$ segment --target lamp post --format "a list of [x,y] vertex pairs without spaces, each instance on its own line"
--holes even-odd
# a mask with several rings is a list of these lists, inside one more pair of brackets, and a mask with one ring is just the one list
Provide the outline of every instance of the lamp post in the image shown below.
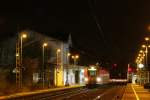
[[22,72],[23,64],[22,63],[23,55],[22,51],[23,53],[23,39],[27,38],[27,34],[26,33],[22,33],[20,37],[20,62],[21,66],[20,71],[20,86],[18,87],[22,88]]
[[23,39],[27,38],[27,34],[23,33],[22,35],[21,33],[21,66],[22,64],[22,51],[23,51],[22,47],[23,43]]
[[149,41],[149,37],[145,37],[146,44],[141,46],[144,48],[145,48],[145,64],[147,71],[147,81],[149,84],[150,81],[149,76],[148,63],[148,49],[150,46],[148,43]]
[[148,48],[148,46],[146,45],[142,45],[143,48],[145,48],[145,63],[146,67],[148,67],[147,60]]
[[43,57],[42,62],[42,67],[43,65],[42,70],[42,86],[44,89],[45,85],[44,83],[46,82],[44,82],[45,80],[45,51],[44,53],[45,49],[45,46],[46,48],[48,44],[47,43],[43,43],[42,48],[42,59]]
[[146,48],[145,52],[146,56],[146,67],[148,67],[147,58],[148,51],[148,47],[150,47],[148,44],[149,40],[149,37],[145,37],[146,45],[142,45],[143,48]]
[[142,69],[144,66],[141,62],[140,64],[139,62],[138,67],[140,70],[140,86],[142,83]]
[[[74,55],[76,56],[72,56],[72,58],[74,61],[74,65],[75,67],[77,63],[77,59],[79,59],[79,55]],[[79,78],[79,73],[80,75],[79,70],[79,65],[77,71],[78,69],[78,84],[79,82],[80,79]]]
[[148,84],[150,81],[149,72],[147,60],[148,51],[148,47],[150,47],[149,42],[149,37],[145,37],[146,45],[146,50],[147,48],[146,53],[146,66],[148,73],[147,72]]
[[67,61],[65,62],[67,62],[66,75],[66,81],[65,85],[68,86],[69,86],[68,78],[69,68],[69,58],[71,54],[69,53],[67,53]]
[[56,86],[58,86],[58,76],[57,76],[59,64],[59,53],[62,51],[59,49],[57,49],[56,54],[57,63],[56,72]]

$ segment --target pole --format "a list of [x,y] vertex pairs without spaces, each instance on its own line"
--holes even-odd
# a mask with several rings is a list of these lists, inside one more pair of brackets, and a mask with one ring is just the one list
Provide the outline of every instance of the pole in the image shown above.
[[147,62],[147,56],[148,50],[146,45],[146,69],[148,67]]
[[149,71],[148,72],[148,84],[150,82]]
[[66,60],[68,61],[67,68],[67,85],[69,85],[68,79],[68,75],[69,67],[69,57],[67,56],[68,59]]
[[[78,68],[78,84],[80,84],[80,72],[79,65],[76,64]],[[76,62],[77,64],[77,61]]]
[[45,70],[44,65],[44,46],[43,44],[43,48],[42,52],[43,50],[42,56],[43,54],[43,62],[42,75],[42,86],[44,89],[45,85],[44,83],[45,77],[44,68]]
[[57,58],[57,62],[56,73],[56,87],[58,83],[57,75],[58,65],[58,50],[57,52],[57,56],[56,54]]
[[23,53],[22,44],[23,44],[22,41],[23,40],[21,35],[21,45],[20,50],[21,48],[20,55],[20,59],[21,63],[20,70],[20,88],[22,88],[22,70],[23,66],[22,61],[22,51]]
[[68,73],[69,69],[69,56],[68,53],[66,58],[67,58],[66,62],[67,60],[66,69],[66,84],[64,85],[69,86],[68,78],[68,74],[69,72]]
[[20,55],[20,43],[19,39],[21,38],[17,37],[16,48],[16,85],[17,89],[20,89],[20,70],[21,66]]
[[147,72],[147,76],[148,84],[150,82],[149,75],[148,65],[147,61],[148,61],[147,57],[148,53],[148,44],[146,47],[146,66]]

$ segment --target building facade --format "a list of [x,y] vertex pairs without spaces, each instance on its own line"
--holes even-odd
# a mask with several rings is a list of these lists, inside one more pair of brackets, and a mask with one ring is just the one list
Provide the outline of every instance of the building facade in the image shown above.
[[[27,34],[27,38],[23,40],[22,41],[22,86],[25,87],[34,88],[38,88],[42,87],[44,82],[44,88],[54,86],[61,86],[65,85],[64,82],[64,66],[66,66],[68,62],[67,59],[67,53],[69,53],[69,47],[70,43],[67,41],[71,41],[72,40],[68,40],[69,35],[67,35],[67,39],[65,40],[58,39],[55,37],[47,36],[37,32],[29,30],[19,32],[15,37],[8,38],[7,40],[1,42],[0,45],[0,74],[4,74],[2,79],[6,79],[5,83],[9,83],[10,81],[15,87],[16,83],[16,75],[17,71],[16,66],[16,48],[17,38],[22,32]],[[47,43],[47,47],[43,47],[43,43]],[[4,86],[0,85],[0,88]],[[4,70],[5,70],[6,73],[2,73],[5,71]],[[57,51],[60,50],[59,52]]]

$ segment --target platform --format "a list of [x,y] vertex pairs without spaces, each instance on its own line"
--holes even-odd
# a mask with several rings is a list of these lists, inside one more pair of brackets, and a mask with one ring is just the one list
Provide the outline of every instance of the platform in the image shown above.
[[122,100],[150,100],[150,89],[144,89],[143,86],[130,84],[127,84],[124,94],[122,98]]

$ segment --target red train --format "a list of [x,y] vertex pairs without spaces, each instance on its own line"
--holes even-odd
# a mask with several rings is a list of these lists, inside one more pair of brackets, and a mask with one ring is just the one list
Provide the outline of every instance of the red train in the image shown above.
[[97,86],[99,84],[106,84],[110,82],[109,72],[105,69],[98,66],[91,66],[86,68],[85,69],[84,74],[85,78],[85,82],[86,86],[90,87],[91,86]]

